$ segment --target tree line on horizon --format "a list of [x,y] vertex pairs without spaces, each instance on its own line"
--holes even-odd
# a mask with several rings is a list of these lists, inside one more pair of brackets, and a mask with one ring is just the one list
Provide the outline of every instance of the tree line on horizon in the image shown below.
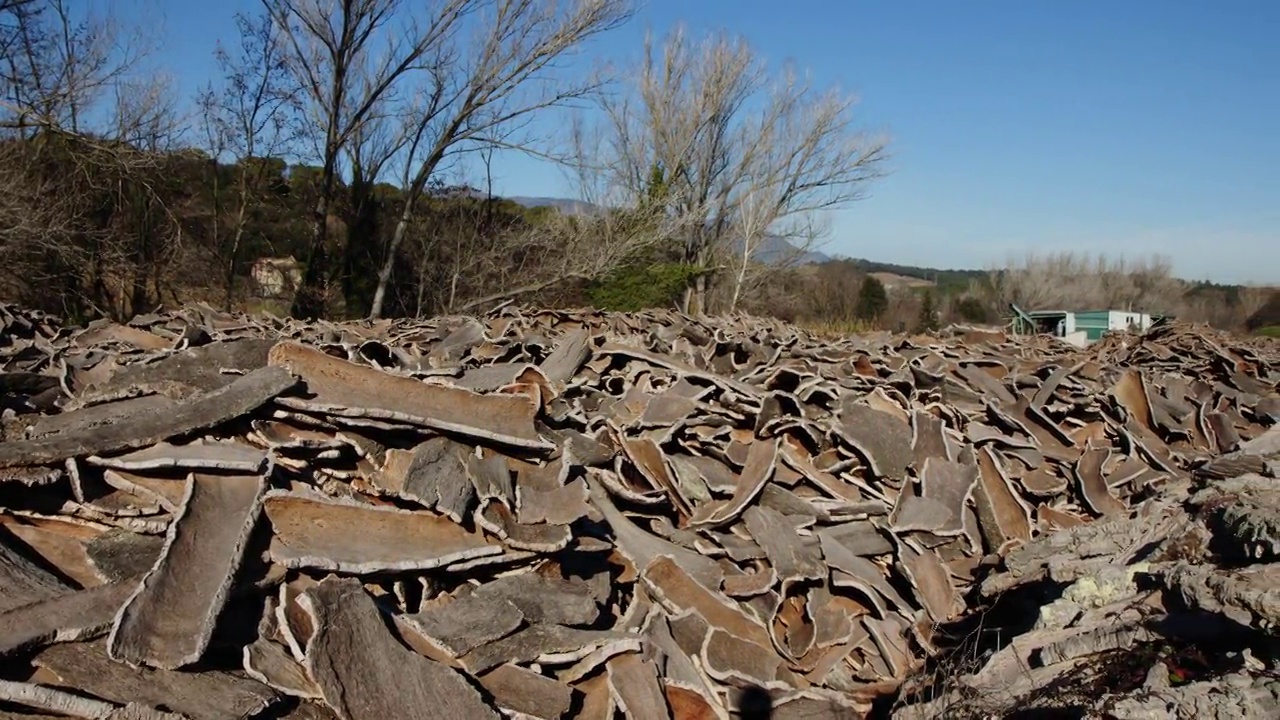
[[[125,25],[108,2],[88,10],[66,0],[0,0],[0,297],[73,318],[118,318],[194,299],[241,310],[258,307],[250,272],[260,258],[296,257],[302,279],[283,311],[302,318],[369,318],[477,312],[504,301],[624,309],[672,307],[691,313],[755,312],[834,327],[931,328],[948,321],[997,322],[1011,297],[1036,302],[1047,272],[1091,299],[1174,305],[1217,325],[1238,325],[1252,295],[1182,288],[1159,260],[1130,263],[1054,256],[962,279],[937,277],[928,289],[874,288],[870,268],[841,260],[802,266],[795,263],[826,236],[825,213],[862,200],[869,185],[889,172],[889,140],[857,123],[852,95],[815,85],[795,66],[770,67],[746,41],[727,33],[647,35],[634,59],[612,65],[580,61],[584,50],[634,20],[631,0],[349,0],[262,0],[254,11],[235,14],[235,37],[210,40],[214,73],[193,97],[182,97],[157,63],[157,37],[145,27]],[[586,213],[527,207],[491,195],[495,153],[522,152],[557,163],[572,176],[577,197],[600,211]]]

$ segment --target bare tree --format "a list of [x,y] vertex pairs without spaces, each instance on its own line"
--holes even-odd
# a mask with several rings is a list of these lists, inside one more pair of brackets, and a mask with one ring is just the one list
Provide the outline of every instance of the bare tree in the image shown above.
[[167,171],[182,158],[160,153],[172,148],[181,130],[166,76],[142,67],[150,46],[139,28],[123,28],[109,12],[56,0],[5,5],[0,61],[0,123],[5,157],[0,162],[4,222],[0,222],[0,265],[8,276],[5,284],[30,290],[29,300],[62,302],[61,311],[73,316],[86,306],[96,313],[116,316],[144,310],[164,293],[163,271],[181,250],[182,228],[168,204],[174,176]]
[[[298,132],[295,120],[299,107],[298,89],[289,74],[281,28],[268,15],[254,17],[238,12],[235,19],[239,41],[232,51],[219,44],[214,58],[222,75],[220,88],[209,85],[199,98],[215,165],[223,153],[229,153],[235,168],[235,198],[231,221],[230,236],[221,253],[225,269],[225,305],[229,310],[233,301],[248,208],[256,203],[271,167],[263,160],[284,155],[294,147]],[[222,246],[215,217],[214,245]],[[219,202],[215,183],[215,205]]]
[[818,239],[825,234],[825,227],[818,226],[818,218],[811,215],[797,217],[785,223],[779,223],[775,216],[777,205],[763,197],[766,193],[754,188],[744,194],[739,203],[730,231],[735,248],[726,253],[725,268],[729,271],[728,312],[736,311],[745,298],[770,278],[793,267],[795,263],[814,247]]
[[302,88],[307,108],[306,125],[311,128],[315,151],[321,162],[317,202],[312,214],[312,229],[302,286],[295,297],[293,315],[316,318],[325,308],[329,278],[327,238],[328,217],[333,209],[339,165],[345,149],[381,102],[394,92],[397,84],[405,75],[431,65],[433,51],[454,34],[463,19],[479,7],[482,0],[441,0],[427,4],[422,12],[402,12],[402,0],[344,0],[338,4],[328,0],[262,0],[266,12],[285,33],[288,65]]
[[394,233],[385,252],[369,317],[380,317],[398,252],[412,220],[415,206],[429,182],[449,155],[497,145],[529,151],[527,139],[515,139],[515,132],[535,113],[581,98],[601,86],[600,78],[590,77],[579,81],[553,82],[545,75],[561,60],[592,37],[618,27],[632,15],[630,0],[574,0],[566,10],[553,0],[491,0],[477,23],[477,33],[464,44],[460,36],[448,37],[434,52],[426,84],[421,88],[413,108],[404,179],[404,205]]
[[349,213],[342,263],[339,272],[342,290],[349,314],[354,312],[354,304],[369,297],[366,284],[376,273],[380,257],[380,241],[381,219],[390,214],[381,203],[375,190],[396,157],[401,154],[408,140],[404,127],[404,117],[396,112],[395,104],[385,99],[377,104],[366,120],[354,134],[346,150],[350,170]]
[[584,285],[608,275],[670,234],[672,218],[659,205],[648,203],[624,207],[619,198],[599,195],[594,175],[583,173],[575,180],[589,199],[573,211],[551,211],[531,220],[525,210],[492,195],[491,152],[482,152],[484,179],[481,193],[464,186],[465,196],[459,197],[451,189],[439,188],[425,200],[433,204],[420,221],[427,232],[415,233],[416,242],[409,245],[418,262],[418,315],[431,310],[448,314],[473,310],[489,304],[517,298],[537,298],[552,302],[580,293]]
[[1237,305],[1238,319],[1234,324],[1241,327],[1246,326],[1249,320],[1270,302],[1273,296],[1280,292],[1276,287],[1272,287],[1252,284],[1241,287],[1238,293],[1238,301]]
[[751,227],[777,229],[779,225],[861,199],[866,184],[882,175],[887,153],[887,139],[855,129],[852,114],[854,99],[835,90],[818,91],[789,68],[773,77],[745,41],[718,35],[694,42],[678,27],[657,47],[652,38],[646,39],[645,54],[623,94],[600,101],[611,140],[603,144],[599,166],[615,168],[614,181],[637,197],[644,193],[653,167],[663,172],[672,211],[687,218],[681,244],[682,261],[706,271],[696,275],[685,294],[683,310],[694,313],[707,312],[708,294],[740,240],[735,235],[745,227],[739,219],[750,205]]
[[1072,310],[1095,309],[1122,309],[1145,312],[1169,312],[1176,308],[1186,290],[1186,284],[1172,275],[1172,265],[1166,257],[1158,256],[1131,261],[1123,257],[1095,256],[1067,251],[1043,254],[1028,253],[1021,259],[1011,257],[1005,266],[988,270],[989,287],[998,310],[1004,311],[1010,303],[1018,304],[1027,310],[1050,309]]

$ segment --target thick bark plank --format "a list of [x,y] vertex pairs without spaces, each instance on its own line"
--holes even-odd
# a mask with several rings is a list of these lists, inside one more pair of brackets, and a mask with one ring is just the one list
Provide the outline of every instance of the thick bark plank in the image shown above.
[[0,656],[21,652],[53,643],[74,642],[95,638],[107,632],[112,625],[118,611],[134,592],[140,577],[132,581],[116,582],[82,590],[77,590],[0,613]]
[[361,573],[433,569],[461,561],[502,554],[502,545],[488,543],[482,536],[468,531],[447,519],[427,513],[363,505],[331,498],[273,491],[266,496],[263,509],[275,532],[268,551],[274,561],[291,568],[310,568],[348,573]]
[[151,707],[162,707],[195,720],[224,720],[254,717],[278,701],[279,695],[268,687],[254,680],[216,671],[197,672],[160,670],[133,667],[109,659],[101,642],[53,645],[34,657],[33,664],[51,672],[62,680],[62,684],[119,704],[134,702]]
[[815,542],[805,542],[782,514],[769,508],[757,506],[746,509],[744,519],[747,529],[764,551],[770,563],[780,579],[784,589],[789,583],[824,578],[828,573],[819,545]]
[[269,364],[288,368],[303,378],[312,397],[306,400],[294,398],[287,403],[295,408],[351,417],[367,417],[408,423],[528,449],[551,450],[554,446],[539,436],[532,423],[539,407],[526,396],[510,394],[481,395],[464,389],[423,383],[410,379],[391,375],[330,356],[316,349],[292,342],[282,342],[271,349]]
[[188,477],[186,497],[179,514],[169,529],[160,559],[142,581],[134,595],[123,606],[107,643],[112,659],[170,670],[197,662],[204,654],[245,554],[246,546],[260,511],[267,484],[263,476],[213,476],[193,474]]
[[330,577],[301,595],[298,602],[312,617],[316,632],[307,649],[305,665],[327,704],[344,720],[389,720],[393,718],[416,718],[446,720],[469,718],[498,720],[499,715],[457,671],[406,649],[388,630],[376,605],[357,580]]
[[275,343],[273,339],[244,339],[208,344],[176,352],[152,363],[126,365],[116,370],[107,381],[90,387],[84,399],[109,396],[138,386],[177,383],[201,392],[212,392],[233,383],[237,376],[222,371],[227,370],[248,373],[266,366],[268,352]]
[[127,422],[136,418],[159,412],[169,412],[175,405],[174,400],[163,395],[148,395],[139,397],[104,403],[44,417],[34,423],[27,431],[27,438],[36,439],[66,434],[84,433],[103,426]]
[[131,422],[113,424],[68,432],[45,438],[0,444],[0,468],[59,462],[67,458],[97,455],[148,446],[169,438],[212,426],[249,413],[297,384],[297,379],[282,368],[262,368],[235,380],[230,384],[167,410],[137,417]]

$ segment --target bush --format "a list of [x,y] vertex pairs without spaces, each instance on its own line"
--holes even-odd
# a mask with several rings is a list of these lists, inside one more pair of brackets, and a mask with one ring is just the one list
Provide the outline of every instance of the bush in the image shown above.
[[597,309],[611,311],[635,311],[647,308],[670,307],[678,300],[690,281],[701,272],[697,267],[680,263],[660,263],[644,267],[627,267],[616,271],[602,280],[591,283],[586,290],[587,300]]
[[965,322],[977,324],[987,324],[991,322],[991,310],[989,306],[977,297],[969,296],[958,300],[955,305],[955,312]]

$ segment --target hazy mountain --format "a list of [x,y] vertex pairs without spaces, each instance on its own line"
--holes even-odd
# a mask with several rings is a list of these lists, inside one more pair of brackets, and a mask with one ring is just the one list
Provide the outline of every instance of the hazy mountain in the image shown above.
[[565,214],[583,214],[599,209],[596,205],[583,201],[566,198],[552,197],[520,196],[514,196],[507,199],[529,208],[540,207],[553,207]]

